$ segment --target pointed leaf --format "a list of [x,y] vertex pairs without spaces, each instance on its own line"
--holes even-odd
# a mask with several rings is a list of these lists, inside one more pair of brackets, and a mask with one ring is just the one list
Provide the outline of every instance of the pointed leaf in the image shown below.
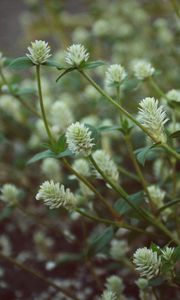
[[107,64],[103,61],[99,60],[95,61],[94,61],[86,63],[80,67],[84,69],[88,69],[97,68],[98,67]]
[[18,70],[23,69],[29,68],[35,65],[33,63],[28,57],[24,56],[25,57],[20,57],[13,60],[11,62],[9,65],[10,68],[15,69],[20,69]]
[[112,226],[109,227],[102,231],[102,233],[97,235],[91,239],[89,241],[89,245],[88,254],[91,255],[95,255],[97,253],[102,251],[111,241],[113,239],[114,233]]
[[50,150],[46,150],[44,151],[39,153],[33,156],[28,162],[28,164],[30,164],[43,159],[45,158],[52,157],[50,158],[54,158],[56,157],[54,153]]

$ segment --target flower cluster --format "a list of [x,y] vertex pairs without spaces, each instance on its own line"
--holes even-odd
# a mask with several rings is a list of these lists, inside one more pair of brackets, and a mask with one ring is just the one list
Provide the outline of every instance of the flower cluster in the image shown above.
[[79,44],[74,44],[69,47],[68,47],[66,52],[65,59],[66,63],[72,66],[80,66],[82,63],[87,61],[89,57],[89,54],[83,45]]
[[70,210],[76,207],[76,199],[69,189],[65,189],[64,185],[60,185],[59,183],[55,183],[51,180],[52,181],[46,181],[41,185],[39,190],[36,196],[36,200],[43,200],[45,205],[49,206],[50,209],[58,208],[61,206],[63,206],[65,208]]
[[25,55],[36,65],[39,65],[45,63],[50,56],[51,56],[50,52],[51,50],[47,42],[40,40],[35,40],[35,42],[31,42],[31,47],[28,47],[28,49],[29,53]]
[[164,124],[169,120],[166,118],[166,114],[164,110],[163,111],[163,106],[158,106],[158,100],[156,100],[152,97],[147,97],[141,101],[139,105],[139,120],[143,126],[147,129],[152,138],[157,142],[162,142],[163,144],[166,140],[166,137],[164,131]]
[[66,138],[69,150],[76,155],[81,154],[84,156],[88,156],[91,154],[92,148],[94,144],[91,142],[93,142],[93,138],[91,136],[91,132],[85,125],[78,123],[80,122],[75,122],[77,123],[74,123],[67,128],[66,134]]
[[116,300],[116,296],[115,293],[114,293],[110,290],[105,290],[102,295],[101,298],[101,300]]

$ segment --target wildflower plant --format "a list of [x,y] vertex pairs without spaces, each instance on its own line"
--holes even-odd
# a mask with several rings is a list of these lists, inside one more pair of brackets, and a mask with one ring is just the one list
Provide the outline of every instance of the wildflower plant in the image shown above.
[[[57,9],[58,4],[54,5],[45,1],[43,13],[48,15],[39,19],[39,24],[49,22],[47,28],[51,29],[51,40],[55,39],[55,47],[51,46],[44,40],[36,40],[27,48],[29,52],[22,57],[14,59],[5,58],[0,52],[0,107],[2,131],[0,135],[2,166],[1,206],[3,211],[0,220],[8,219],[16,220],[18,228],[24,232],[31,226],[41,226],[35,239],[37,266],[40,261],[45,263],[46,271],[53,271],[60,264],[58,279],[52,279],[24,265],[29,253],[23,253],[13,259],[0,250],[0,257],[29,273],[53,288],[47,289],[47,294],[35,297],[53,299],[65,297],[72,300],[83,299],[125,300],[129,277],[139,288],[140,299],[161,299],[164,284],[177,296],[176,287],[180,285],[178,273],[180,256],[179,201],[180,189],[178,164],[180,159],[179,146],[179,84],[176,58],[178,51],[174,44],[173,51],[166,52],[174,41],[175,21],[170,27],[168,22],[154,20],[152,35],[146,33],[151,31],[149,12],[137,1],[123,1],[121,5],[117,0],[107,7],[102,0],[94,3],[88,16],[80,18],[64,13],[64,8]],[[13,181],[26,190],[24,205],[19,205],[20,191],[15,185],[7,183]],[[64,282],[66,263],[73,264],[74,271]],[[19,214],[25,215],[27,219],[31,218],[31,223],[20,218]],[[42,14],[41,9],[33,9],[32,13]],[[52,47],[56,48],[57,52],[53,56],[50,52]],[[157,49],[164,49],[161,60]],[[37,26],[39,31],[46,37],[46,31],[41,32],[41,26]],[[71,278],[75,272],[77,276],[76,281]],[[149,38],[153,48],[149,50]],[[152,3],[152,10],[158,4]],[[33,77],[25,80],[26,75]],[[30,1],[30,5],[39,5]],[[61,50],[57,46],[60,40]],[[7,163],[7,155],[11,156]],[[74,44],[70,44],[70,37]],[[58,293],[54,295],[54,288]]]

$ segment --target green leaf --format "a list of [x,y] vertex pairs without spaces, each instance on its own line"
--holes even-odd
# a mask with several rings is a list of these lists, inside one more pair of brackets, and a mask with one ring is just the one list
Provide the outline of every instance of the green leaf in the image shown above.
[[88,249],[88,255],[92,256],[99,252],[101,252],[111,241],[113,239],[114,233],[112,226],[109,227],[102,231],[102,233],[95,236],[88,241],[89,246]]
[[55,154],[55,158],[71,157],[75,156],[74,155],[69,149],[66,149],[66,150],[58,154]]
[[174,251],[172,259],[173,259],[174,263],[180,260],[180,246],[178,246],[174,249],[176,250]]
[[13,60],[9,65],[10,68],[15,69],[20,69],[18,70],[23,69],[29,68],[35,65],[33,63],[28,57],[24,56],[25,57],[20,57]]
[[55,67],[59,69],[57,70],[62,70],[66,68],[67,67],[65,67],[61,65],[57,62],[50,59],[48,59],[43,65],[51,67]]
[[98,67],[106,64],[106,62],[99,60],[95,61],[94,61],[86,63],[81,66],[80,67],[84,69],[90,69],[97,68]]
[[174,132],[169,136],[172,138],[180,138],[180,130]]
[[158,143],[155,144],[150,146],[145,146],[147,147],[140,148],[134,151],[135,155],[136,153],[137,159],[142,166],[144,166],[146,160],[152,155],[154,150],[153,148],[158,147],[156,146],[160,144]]
[[116,126],[101,126],[97,128],[98,131],[102,132],[106,131],[105,132],[111,131],[120,130],[121,127],[118,125],[114,125]]
[[157,252],[160,256],[161,254],[162,253],[160,248],[154,243],[152,242],[150,247],[154,253],[155,252]]
[[52,157],[50,158],[55,158],[55,154],[50,150],[46,150],[44,151],[39,153],[33,156],[28,162],[28,164],[30,164],[36,162],[45,158]]
[[12,214],[14,210],[14,207],[10,206],[12,207],[8,206],[6,206],[0,213],[0,221],[2,221],[7,218],[9,218]]
[[[132,211],[133,210],[131,206],[129,206],[129,204],[123,199],[119,199],[119,201],[118,199],[114,205],[115,210],[121,215],[127,214],[128,213]],[[130,197],[128,197],[130,201],[132,201],[133,204],[138,207],[139,206],[144,203],[144,192],[142,191],[139,192],[134,194],[129,196]]]
[[19,89],[15,91],[15,95],[20,95],[18,96],[24,95],[28,95],[29,94],[33,95],[37,93],[36,92],[34,89],[30,88],[23,88]]
[[148,284],[150,287],[154,287],[159,286],[165,282],[165,278],[161,277],[157,277],[157,278],[150,279],[148,282]]
[[124,91],[133,91],[138,88],[139,80],[135,79],[125,79],[121,86],[121,89]]
[[60,137],[55,145],[54,145],[52,150],[55,149],[53,150],[57,153],[61,152],[60,153],[66,150],[67,145],[66,144],[66,138],[64,133],[61,137],[60,135]]

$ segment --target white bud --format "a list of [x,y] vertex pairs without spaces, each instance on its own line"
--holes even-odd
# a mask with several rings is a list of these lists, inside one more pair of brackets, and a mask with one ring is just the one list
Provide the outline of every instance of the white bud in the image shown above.
[[123,259],[129,250],[129,248],[126,240],[112,240],[111,244],[110,253],[111,257],[116,260],[120,260]]
[[87,156],[91,154],[92,148],[94,144],[92,143],[93,139],[91,136],[91,131],[86,127],[78,122],[76,122],[69,126],[66,132],[66,137],[69,150],[76,155],[81,154],[85,156]]
[[180,102],[180,90],[177,90],[173,89],[169,91],[166,95],[168,99],[172,101],[172,100],[178,102]]
[[55,183],[51,180],[52,181],[46,181],[41,185],[39,190],[36,196],[36,200],[43,200],[45,205],[49,206],[50,209],[58,208],[61,206],[62,206],[67,209],[74,209],[72,208],[76,207],[76,200],[75,196],[71,193],[70,189],[65,189],[64,185],[60,185],[59,183]]
[[102,295],[100,299],[103,300],[116,300],[116,296],[115,293],[114,293],[110,290],[105,290]]
[[113,87],[113,85],[120,85],[123,81],[127,75],[123,67],[119,64],[112,64],[107,70],[105,74],[105,86],[108,87]]
[[145,247],[143,248],[141,248],[137,249],[133,256],[133,261],[136,266],[136,270],[140,273],[140,276],[148,279],[148,280],[156,277],[159,275],[161,267],[161,258],[162,257],[158,256],[157,252],[153,252],[153,250]]
[[89,57],[89,54],[83,45],[79,44],[74,44],[67,48],[65,59],[66,63],[72,66],[80,66],[82,63],[87,61]]
[[61,133],[73,122],[74,118],[72,113],[68,106],[65,102],[61,101],[57,101],[55,102],[54,102],[51,108],[51,111],[50,118],[52,126],[52,130],[56,133]]
[[133,70],[135,75],[139,80],[143,80],[147,78],[152,76],[154,74],[155,70],[150,63],[144,60],[138,60],[133,63]]
[[166,117],[166,113],[163,109],[163,105],[158,107],[158,100],[156,100],[152,97],[147,97],[141,101],[139,105],[139,120],[143,126],[147,129],[156,142],[160,142],[164,143],[166,141],[166,137],[164,131],[164,125],[168,120]]
[[31,47],[29,47],[27,48],[29,52],[29,53],[25,55],[35,64],[37,65],[45,63],[50,56],[51,56],[50,52],[51,50],[47,42],[40,40],[35,40],[35,42],[31,42]]
[[6,205],[12,206],[16,205],[18,199],[20,195],[20,190],[13,184],[4,184],[0,190],[1,192],[0,199],[5,202],[8,204]]
[[165,195],[165,191],[164,191],[157,186],[156,185],[152,185],[148,187],[148,190],[151,198],[155,205],[159,208],[162,206],[163,206],[163,202]]

